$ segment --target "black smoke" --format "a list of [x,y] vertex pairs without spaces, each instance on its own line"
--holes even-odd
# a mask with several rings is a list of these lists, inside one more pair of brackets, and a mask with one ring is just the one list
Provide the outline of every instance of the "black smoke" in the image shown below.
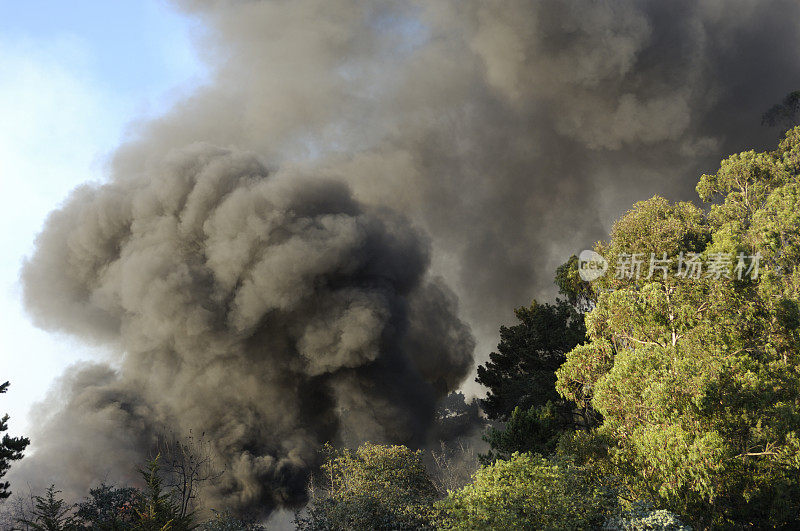
[[254,1],[176,0],[179,7],[203,22],[208,32],[199,42],[215,70],[214,79],[160,120],[140,124],[139,136],[118,150],[113,164],[123,173],[136,173],[147,158],[197,140],[249,149],[280,165],[297,164],[347,181],[361,201],[398,208],[432,236],[434,269],[450,283],[461,301],[464,316],[478,337],[481,358],[495,346],[498,323],[513,319],[512,307],[530,303],[530,298],[551,295],[554,267],[606,235],[611,223],[634,202],[657,194],[676,199],[695,199],[694,187],[701,173],[715,170],[721,158],[739,150],[774,146],[776,131],[760,126],[762,113],[800,85],[800,3],[791,0],[442,0],[434,2],[409,0],[268,0]]
[[161,433],[204,433],[217,467],[226,470],[219,484],[205,494],[211,503],[238,509],[269,509],[302,502],[308,472],[316,465],[323,442],[398,441],[417,446],[423,444],[438,399],[457,387],[472,365],[473,340],[466,326],[455,317],[455,298],[438,280],[428,278],[428,242],[403,218],[384,209],[362,206],[340,182],[269,170],[252,155],[204,144],[175,152],[140,176],[76,190],[60,209],[52,213],[23,272],[26,303],[40,326],[111,343],[119,354],[118,370],[96,364],[73,368],[63,379],[58,397],[64,404],[36,432],[36,452],[17,472],[37,484],[53,480],[73,496],[103,478],[127,483]]

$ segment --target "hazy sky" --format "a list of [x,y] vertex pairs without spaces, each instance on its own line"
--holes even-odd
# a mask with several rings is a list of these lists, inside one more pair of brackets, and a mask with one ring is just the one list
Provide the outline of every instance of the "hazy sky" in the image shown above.
[[102,179],[105,156],[118,145],[132,121],[160,113],[188,91],[203,82],[205,71],[192,46],[196,25],[159,0],[79,0],[67,2],[55,0],[12,1],[0,0],[0,210],[0,244],[4,250],[0,270],[0,381],[11,380],[11,390],[0,399],[0,411],[11,414],[10,433],[27,433],[27,413],[31,405],[43,397],[51,381],[75,360],[103,355],[68,337],[60,337],[34,328],[22,309],[18,276],[21,260],[32,251],[34,239],[48,212],[60,203],[74,187],[83,182]]

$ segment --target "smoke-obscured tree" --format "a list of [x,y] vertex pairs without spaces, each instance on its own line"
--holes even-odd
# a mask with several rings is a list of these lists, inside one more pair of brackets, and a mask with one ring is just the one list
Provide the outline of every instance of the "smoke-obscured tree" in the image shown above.
[[478,456],[474,448],[463,440],[448,444],[441,441],[439,450],[431,449],[430,454],[432,463],[431,470],[431,479],[441,496],[445,496],[450,490],[456,490],[463,487],[472,481],[472,477],[478,468]]
[[491,353],[489,361],[478,367],[476,381],[488,388],[487,397],[480,402],[489,419],[507,421],[516,406],[526,410],[533,406],[542,406],[548,402],[561,400],[555,389],[555,372],[565,359],[565,354],[584,339],[585,331],[581,315],[568,303],[560,301],[555,304],[541,304],[534,301],[530,307],[521,307],[514,310],[519,323],[511,326],[501,326],[500,331],[500,341],[495,352]]
[[21,519],[16,523],[32,531],[73,531],[81,528],[74,514],[75,506],[67,503],[62,499],[58,497],[61,491],[57,490],[54,485],[50,485],[43,496],[33,496],[34,504],[31,516]]
[[473,398],[468,402],[462,392],[455,392],[448,395],[439,402],[436,411],[436,419],[430,437],[434,442],[445,442],[454,441],[482,431],[486,424],[486,420],[482,413],[479,399]]
[[162,479],[160,471],[160,455],[148,462],[146,467],[139,470],[145,485],[136,510],[137,517],[134,529],[144,531],[158,530],[183,531],[195,528],[193,514],[181,515],[181,507],[176,501],[174,492],[165,490],[162,485]]
[[0,529],[18,529],[22,531],[28,531],[30,526],[18,522],[31,519],[35,508],[35,501],[32,491],[27,495],[23,495],[16,491],[13,496],[0,503]]
[[582,279],[578,270],[579,260],[576,255],[572,255],[568,260],[557,268],[554,281],[562,298],[582,314],[590,310],[596,302],[597,296],[590,282],[588,282]]
[[86,528],[101,531],[122,531],[132,529],[138,520],[136,509],[142,502],[142,494],[138,489],[131,487],[114,487],[103,483],[98,487],[91,489],[88,497],[77,506],[76,516]]
[[781,127],[782,135],[800,122],[800,91],[793,91],[786,95],[784,99],[779,103],[773,106],[762,115],[762,124],[771,127]]
[[[22,459],[24,450],[28,447],[29,439],[22,437],[11,437],[5,433],[8,428],[9,415],[4,415],[0,420],[0,433],[4,434],[0,442],[0,479],[2,479],[10,468],[12,461]],[[11,494],[9,481],[4,482],[0,481],[0,501],[8,498]],[[10,385],[8,381],[0,384],[0,394],[5,393]]]
[[[611,274],[594,282],[601,293],[596,306],[586,317],[590,342],[571,351],[558,373],[558,389],[568,399],[587,401],[605,417],[599,432],[611,442],[608,454],[617,472],[639,498],[653,499],[701,527],[793,527],[800,514],[800,339],[798,335],[800,282],[800,127],[790,130],[776,151],[768,153],[744,152],[725,159],[716,174],[703,176],[697,187],[700,198],[713,203],[708,214],[687,203],[672,204],[659,197],[638,204],[614,225],[609,241],[596,248],[609,261]],[[672,257],[666,269],[649,276],[646,261],[642,276],[627,275],[633,252],[645,257]],[[698,279],[688,269],[698,258],[706,266]]]
[[220,478],[225,471],[216,466],[209,445],[203,434],[198,438],[191,431],[186,437],[166,436],[158,441],[157,452],[160,456],[159,463],[159,472],[164,481],[164,488],[172,493],[177,504],[179,518],[183,519],[192,514],[197,507],[197,499],[199,491],[203,486]]
[[426,511],[436,499],[437,491],[424,467],[422,451],[414,451],[404,446],[388,446],[366,443],[354,451],[327,446],[325,450],[327,455],[318,477],[311,482],[309,489],[310,500],[303,515],[298,514],[295,520],[298,529],[309,530],[328,530],[337,529],[360,530],[389,529],[418,529],[427,528]]
[[616,505],[615,492],[595,485],[585,470],[566,459],[549,459],[529,454],[514,454],[507,460],[498,460],[478,471],[473,483],[457,491],[451,492],[448,497],[436,504],[438,514],[434,522],[437,529],[587,529],[596,528],[611,514]]
[[253,522],[242,519],[228,512],[223,512],[213,511],[213,517],[200,524],[198,529],[202,531],[260,531],[266,528]]

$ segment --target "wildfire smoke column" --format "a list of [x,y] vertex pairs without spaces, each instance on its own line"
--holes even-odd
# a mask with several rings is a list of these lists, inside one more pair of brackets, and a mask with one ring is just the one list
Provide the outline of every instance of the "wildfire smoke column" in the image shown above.
[[219,485],[205,494],[213,505],[268,512],[274,507],[301,503],[308,472],[317,464],[321,443],[366,440],[422,444],[438,398],[457,387],[471,368],[474,341],[467,327],[456,318],[455,298],[439,280],[428,278],[428,242],[402,217],[384,208],[361,206],[341,182],[269,170],[254,155],[202,144],[175,151],[140,174],[113,178],[108,184],[78,188],[61,208],[51,214],[22,275],[26,305],[40,327],[110,344],[119,357],[117,368],[94,364],[75,367],[64,376],[32,438],[37,450],[15,472],[34,485],[56,482],[68,495],[81,496],[98,480],[128,482],[158,433],[205,433],[218,464],[226,470]]

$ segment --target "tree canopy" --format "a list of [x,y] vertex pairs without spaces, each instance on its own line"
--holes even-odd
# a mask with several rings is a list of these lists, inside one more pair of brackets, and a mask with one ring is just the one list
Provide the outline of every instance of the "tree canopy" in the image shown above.
[[484,438],[491,446],[490,452],[480,458],[488,463],[499,457],[506,458],[516,452],[535,452],[545,454],[553,452],[563,432],[580,428],[587,429],[596,425],[598,418],[590,405],[584,403],[580,406],[570,399],[563,399],[556,390],[556,370],[566,361],[566,353],[585,340],[584,313],[594,306],[595,294],[590,284],[582,280],[578,273],[578,258],[573,256],[556,270],[555,282],[563,299],[557,299],[553,304],[534,301],[530,307],[516,308],[515,314],[519,322],[511,326],[501,326],[497,352],[491,353],[489,361],[477,368],[477,382],[487,387],[487,394],[480,404],[489,419],[502,422],[489,427]]
[[487,396],[482,402],[482,406],[489,419],[508,420],[516,406],[526,410],[532,406],[540,406],[559,398],[555,388],[555,371],[564,362],[566,353],[585,338],[585,329],[580,315],[569,303],[541,304],[534,301],[530,307],[522,307],[514,310],[519,324],[500,327],[500,340],[496,352],[492,353],[488,362],[478,367],[476,381],[488,388]]
[[[609,455],[618,472],[636,492],[691,518],[700,526],[780,526],[795,522],[800,514],[800,363],[798,352],[800,336],[800,217],[797,213],[800,178],[800,127],[789,131],[775,152],[744,152],[725,159],[716,173],[702,176],[696,189],[703,200],[712,203],[707,213],[688,203],[671,203],[659,196],[637,204],[614,225],[609,240],[595,247],[610,263],[609,274],[592,284],[599,295],[596,306],[585,316],[589,341],[573,349],[558,372],[558,390],[564,397],[593,406],[605,418],[598,431],[614,441]],[[632,257],[642,257],[641,274],[633,275]]]
[[599,527],[603,523],[605,516],[616,503],[616,497],[613,492],[597,486],[591,482],[585,470],[565,459],[548,459],[533,455],[515,453],[506,460],[500,460],[479,470],[473,483],[457,491],[451,492],[448,497],[438,503],[440,514],[436,527],[442,529],[586,529]]
[[298,515],[296,522],[299,529],[316,530],[341,529],[361,530],[384,529],[419,529],[427,526],[426,509],[435,501],[436,489],[427,473],[422,460],[422,452],[411,450],[404,446],[388,446],[366,443],[354,451],[326,446],[326,458],[319,476],[311,483],[309,504],[304,515]]

